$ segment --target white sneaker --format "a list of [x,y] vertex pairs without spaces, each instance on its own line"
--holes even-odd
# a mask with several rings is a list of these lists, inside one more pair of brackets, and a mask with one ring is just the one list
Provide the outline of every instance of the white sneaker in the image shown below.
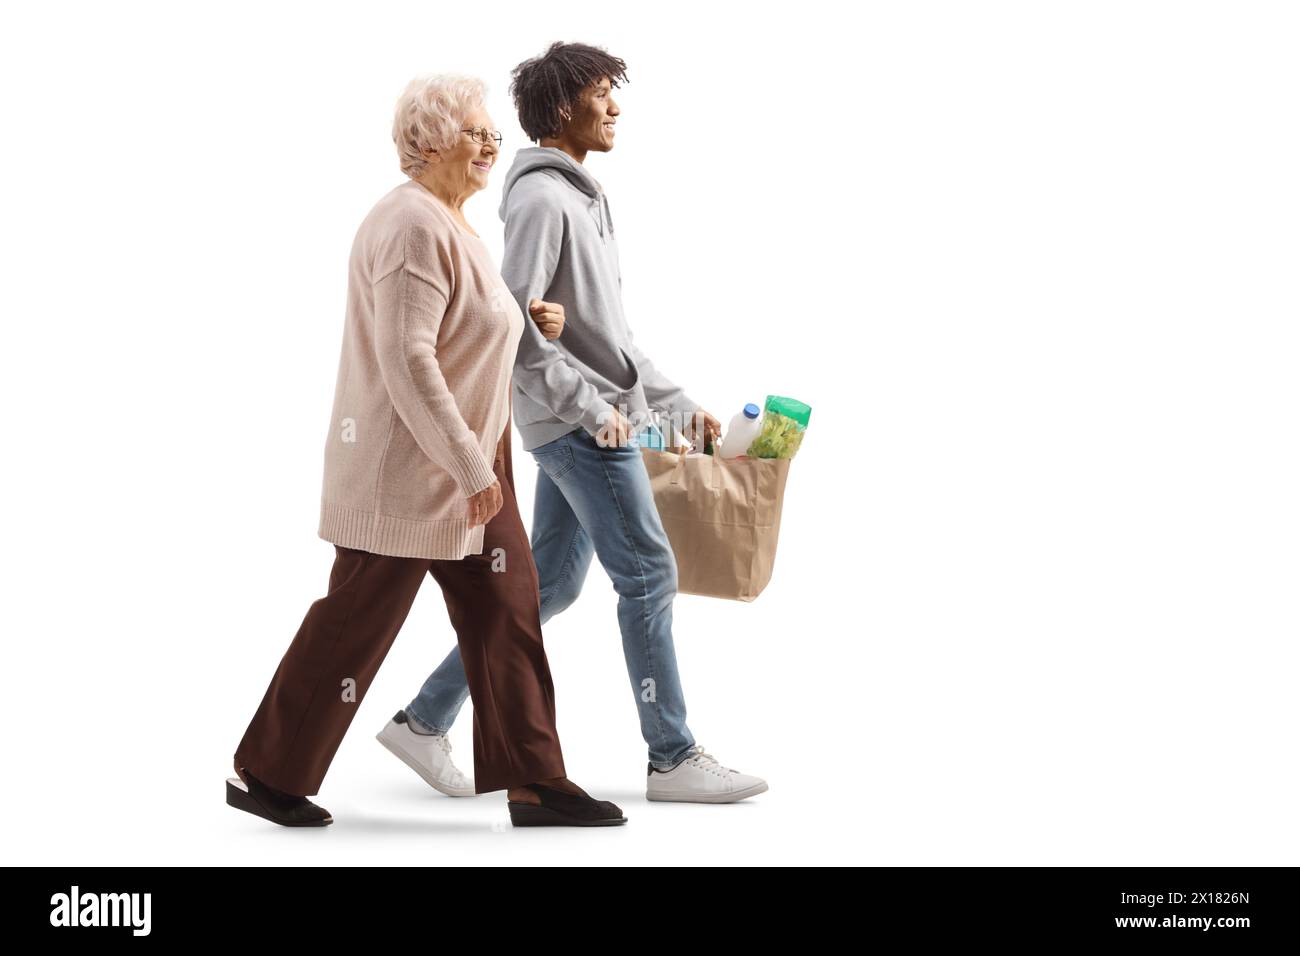
[[759,777],[743,774],[722,766],[700,746],[696,746],[688,757],[670,771],[660,771],[649,767],[646,796],[649,801],[711,803],[729,803],[739,801],[768,790],[768,784]]
[[443,794],[454,797],[475,795],[474,785],[453,763],[450,756],[452,747],[448,738],[441,734],[419,734],[410,729],[408,716],[400,710],[375,738],[418,774],[429,785]]

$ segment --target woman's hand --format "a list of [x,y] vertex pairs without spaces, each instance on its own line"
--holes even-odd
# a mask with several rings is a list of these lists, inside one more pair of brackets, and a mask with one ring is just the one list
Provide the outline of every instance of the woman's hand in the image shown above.
[[529,312],[532,319],[538,326],[543,337],[548,340],[553,340],[559,337],[563,329],[565,318],[564,307],[557,303],[550,303],[534,298],[529,302]]
[[468,524],[470,528],[487,523],[498,513],[503,503],[502,493],[499,479],[490,486],[467,499],[468,515]]

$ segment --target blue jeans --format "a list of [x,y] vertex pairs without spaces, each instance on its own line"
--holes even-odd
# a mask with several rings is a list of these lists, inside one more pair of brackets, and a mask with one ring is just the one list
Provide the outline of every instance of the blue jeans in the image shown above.
[[[598,558],[618,593],[618,615],[627,670],[651,764],[660,770],[674,767],[696,743],[686,724],[686,709],[676,661],[672,632],[672,607],[678,582],[674,555],[658,514],[639,447],[634,443],[624,448],[601,448],[584,429],[579,428],[531,451],[538,464],[531,548],[538,573],[541,623],[570,606],[580,593],[593,556]],[[451,726],[469,693],[458,646],[432,673],[408,708],[411,714],[429,729],[445,732]]]

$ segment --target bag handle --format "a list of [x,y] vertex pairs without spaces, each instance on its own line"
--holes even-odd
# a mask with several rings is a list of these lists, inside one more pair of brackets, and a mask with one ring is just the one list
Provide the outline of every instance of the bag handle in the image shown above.
[[714,454],[712,455],[713,463],[711,469],[711,486],[715,496],[720,496],[722,465],[722,459],[715,444]]
[[[712,458],[711,476],[710,485],[715,496],[720,496],[722,467],[722,460],[715,447],[715,452],[713,456],[705,456]],[[687,455],[681,453],[670,477],[670,484],[679,485],[684,472]]]
[[686,455],[680,453],[677,457],[677,461],[670,478],[670,484],[675,485],[680,484],[681,478],[684,471]]

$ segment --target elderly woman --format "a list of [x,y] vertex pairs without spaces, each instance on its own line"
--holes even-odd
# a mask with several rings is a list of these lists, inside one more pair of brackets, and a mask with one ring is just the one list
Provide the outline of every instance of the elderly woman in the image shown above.
[[[234,755],[236,777],[227,780],[227,803],[285,826],[324,826],[333,817],[306,797],[317,793],[335,753],[428,573],[441,586],[463,658],[474,708],[474,755],[477,793],[506,789],[514,825],[610,825],[626,822],[615,804],[595,800],[567,779],[556,729],[553,690],[540,627],[537,574],[515,501],[508,464],[510,376],[524,320],[487,249],[463,215],[464,200],[487,185],[501,139],[483,105],[485,86],[472,78],[443,75],[413,80],[398,101],[392,134],[408,181],[388,192],[365,217],[352,244],[342,352],[326,452],[319,535],[337,548],[327,594],[311,606]],[[558,309],[537,303],[534,318],[549,327],[563,319]]]

